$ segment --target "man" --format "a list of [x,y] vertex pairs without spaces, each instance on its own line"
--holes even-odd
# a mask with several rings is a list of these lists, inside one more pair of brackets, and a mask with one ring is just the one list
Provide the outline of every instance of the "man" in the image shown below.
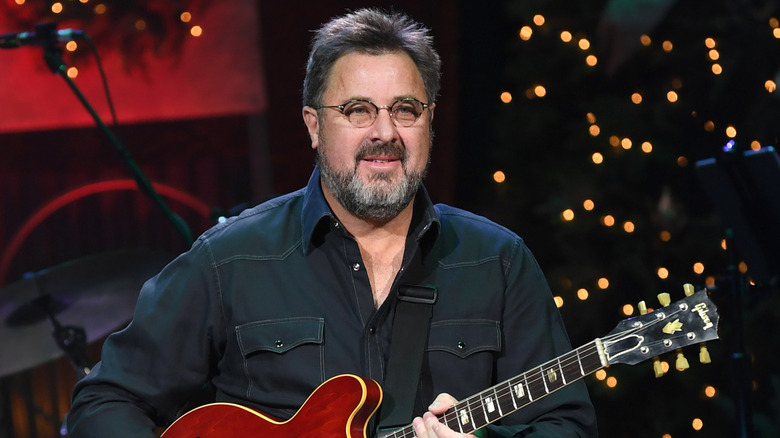
[[[68,424],[71,437],[152,437],[154,428],[169,425],[204,384],[212,390],[215,400],[239,404],[283,420],[294,415],[312,391],[329,378],[346,372],[385,383],[391,347],[405,339],[391,339],[400,290],[407,285],[432,285],[436,292],[431,318],[417,336],[426,341],[420,369],[400,370],[414,375],[417,389],[413,428],[419,438],[465,436],[436,419],[458,399],[462,399],[571,350],[548,287],[534,258],[518,236],[486,219],[452,207],[432,204],[421,182],[428,166],[433,136],[431,128],[439,86],[440,63],[427,29],[405,16],[366,8],[330,21],[316,33],[306,70],[303,116],[318,163],[306,188],[256,206],[202,234],[195,244],[143,287],[132,324],[106,341],[101,362],[77,385]],[[595,416],[584,385],[580,380],[483,429],[488,436],[595,437]],[[368,434],[377,426],[373,419]]]

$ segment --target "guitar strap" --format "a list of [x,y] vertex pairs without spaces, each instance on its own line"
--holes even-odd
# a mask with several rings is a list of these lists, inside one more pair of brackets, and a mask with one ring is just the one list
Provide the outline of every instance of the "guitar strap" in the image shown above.
[[[403,285],[399,286],[391,336],[391,342],[387,370],[383,389],[385,393],[378,426],[380,430],[390,428],[404,426],[411,422],[414,410],[424,351],[427,343],[427,334],[433,307],[437,296],[437,288],[432,285]],[[419,248],[418,248],[408,268],[406,279],[418,282],[422,280],[424,271]]]

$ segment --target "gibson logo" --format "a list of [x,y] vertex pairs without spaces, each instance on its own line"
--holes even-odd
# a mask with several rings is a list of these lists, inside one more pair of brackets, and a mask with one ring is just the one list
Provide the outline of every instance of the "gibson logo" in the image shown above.
[[709,311],[705,303],[698,303],[691,311],[698,313],[702,320],[705,324],[703,330],[713,327],[713,324],[707,314]]

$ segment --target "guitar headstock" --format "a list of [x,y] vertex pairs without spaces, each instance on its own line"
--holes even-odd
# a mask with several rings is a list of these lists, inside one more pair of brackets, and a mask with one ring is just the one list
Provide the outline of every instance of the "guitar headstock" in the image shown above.
[[709,298],[706,290],[701,290],[680,300],[652,312],[625,319],[618,324],[615,329],[601,339],[606,360],[609,365],[620,363],[632,365],[687,346],[697,344],[718,338],[718,327],[719,317],[716,307]]

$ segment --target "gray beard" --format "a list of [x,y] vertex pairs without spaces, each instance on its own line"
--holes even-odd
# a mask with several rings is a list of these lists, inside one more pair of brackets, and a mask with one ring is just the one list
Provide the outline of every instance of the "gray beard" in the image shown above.
[[[349,213],[361,219],[376,222],[386,222],[398,215],[407,207],[417,192],[427,171],[427,167],[421,172],[409,172],[406,166],[406,150],[394,144],[365,144],[361,146],[356,155],[354,170],[341,173],[335,170],[330,164],[322,151],[323,145],[327,150],[327,145],[320,136],[321,143],[317,151],[317,158],[323,182],[333,194],[337,200]],[[403,171],[403,178],[399,183],[393,184],[388,175],[380,173],[372,176],[367,185],[358,177],[357,172],[358,165],[361,158],[373,154],[393,154],[401,160]]]

